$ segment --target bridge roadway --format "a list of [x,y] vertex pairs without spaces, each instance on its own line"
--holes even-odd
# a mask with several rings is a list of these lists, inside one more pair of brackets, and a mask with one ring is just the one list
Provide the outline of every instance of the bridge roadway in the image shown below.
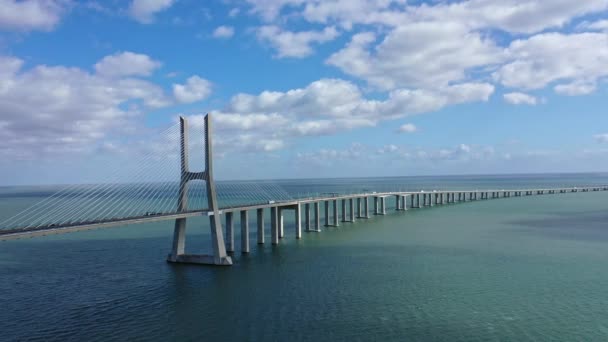
[[[227,251],[234,252],[234,240],[233,213],[241,213],[241,249],[244,253],[249,252],[249,239],[248,212],[253,210],[257,211],[257,242],[261,244],[265,242],[264,217],[264,209],[271,208],[271,238],[273,244],[277,244],[284,235],[282,210],[295,210],[295,220],[296,238],[301,238],[302,230],[302,211],[304,211],[305,230],[320,232],[320,203],[324,203],[324,227],[339,227],[339,212],[338,201],[341,201],[341,209],[342,222],[353,222],[357,219],[370,219],[369,198],[373,199],[373,215],[386,215],[386,198],[394,197],[396,211],[404,211],[410,208],[418,208],[480,200],[550,194],[598,191],[608,191],[608,186],[603,186],[555,188],[480,190],[465,190],[402,192],[371,192],[355,194],[337,194],[329,196],[290,200],[220,208],[219,213],[225,216],[225,228]],[[163,213],[66,224],[4,229],[0,228],[0,241],[112,227],[118,226],[202,216],[211,216],[214,212],[207,210],[196,210],[176,213]],[[311,206],[314,216],[311,221]],[[410,203],[408,208],[408,198]]]

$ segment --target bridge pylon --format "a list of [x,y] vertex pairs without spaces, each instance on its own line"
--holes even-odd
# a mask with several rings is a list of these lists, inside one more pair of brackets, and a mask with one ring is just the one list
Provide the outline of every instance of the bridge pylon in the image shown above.
[[179,218],[175,220],[175,226],[171,253],[168,256],[167,261],[174,263],[187,263],[217,265],[232,265],[232,261],[231,257],[227,255],[216,194],[213,172],[212,143],[212,129],[209,114],[204,117],[205,130],[204,134],[205,144],[205,170],[201,172],[191,172],[189,168],[188,149],[188,123],[185,117],[180,117],[180,139],[181,161],[181,176],[177,212],[183,212],[188,210],[188,182],[192,180],[201,180],[205,182],[208,202],[209,215],[213,255],[198,255],[185,253],[186,231],[186,218]]

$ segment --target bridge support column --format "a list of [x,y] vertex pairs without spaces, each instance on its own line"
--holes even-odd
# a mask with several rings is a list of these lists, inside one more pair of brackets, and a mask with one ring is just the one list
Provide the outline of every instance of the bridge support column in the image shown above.
[[437,193],[429,193],[429,206],[432,207],[434,206],[434,200],[436,203],[437,199]]
[[284,218],[283,213],[281,208],[278,209],[279,217],[279,237],[281,240],[284,236]]
[[381,208],[381,215],[386,215],[385,196],[380,198],[381,202],[380,200]]
[[375,196],[374,199],[374,215],[379,215],[379,209],[378,202],[379,200],[377,196]]
[[406,211],[408,209],[407,202],[407,197],[408,197],[407,195],[403,195],[402,198],[402,210]]
[[180,218],[175,220],[175,224],[173,242],[171,255],[170,253],[169,257],[169,261],[172,258],[177,258],[177,256],[184,255],[185,253],[186,226],[186,218]]
[[324,201],[325,217],[324,216],[325,221],[325,225],[327,228],[330,224],[329,217],[329,201]]
[[226,248],[227,252],[231,253],[234,252],[234,236],[233,217],[233,213],[228,211],[225,215],[226,235],[226,244],[227,244]]
[[357,218],[362,218],[362,200],[359,196],[359,198],[357,198]]
[[296,239],[301,239],[302,234],[301,219],[301,204],[297,203],[295,207],[295,229]]
[[315,226],[315,230],[316,232],[320,232],[321,231],[320,226],[320,213],[319,202],[315,202],[314,205],[314,214]]
[[333,217],[334,221],[334,226],[337,227],[339,226],[338,213],[338,205],[337,200],[333,200],[333,207],[334,213]]
[[248,213],[246,210],[242,210],[240,214],[241,230],[241,252],[244,253],[249,253],[250,251],[249,232]]
[[346,217],[346,199],[342,199],[341,201],[341,205],[342,213],[341,211],[342,218],[342,222],[347,222]]
[[370,197],[366,196],[364,198],[364,210],[365,214],[364,218],[368,219],[370,218],[369,209],[369,198]]
[[307,232],[311,231],[310,212],[310,203],[307,203],[306,202],[304,212],[305,210],[305,228]]
[[350,211],[350,222],[355,222],[355,212],[354,199],[352,198],[349,199]]
[[395,209],[396,211],[400,211],[401,209],[401,196],[399,195],[395,195]]
[[279,226],[278,211],[278,207],[271,207],[271,236],[272,244],[274,245],[278,245],[279,243]]
[[257,208],[257,243],[259,244],[263,244],[265,243],[264,214],[264,210],[263,208],[259,208],[258,210]]

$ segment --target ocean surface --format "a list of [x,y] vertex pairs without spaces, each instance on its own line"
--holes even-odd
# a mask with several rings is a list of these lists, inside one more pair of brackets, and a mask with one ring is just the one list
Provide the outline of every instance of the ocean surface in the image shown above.
[[[394,212],[394,199],[387,200],[389,214],[325,229],[320,233],[303,233],[303,238],[296,241],[292,217],[286,216],[285,235],[278,247],[268,243],[270,219],[266,219],[267,244],[256,245],[254,214],[250,213],[251,254],[241,255],[238,217],[235,226],[236,254],[234,267],[214,267],[168,264],[165,260],[171,245],[173,222],[168,221],[14,241],[0,242],[0,341],[54,340],[59,341],[373,341],[607,341],[608,333],[608,192],[586,192],[489,200]],[[608,184],[608,174],[553,174],[547,175],[418,177],[348,179],[283,180],[276,182],[286,193],[295,197],[309,193],[434,189],[499,189],[572,186]],[[1,187],[0,192],[0,221],[54,193],[54,187]],[[209,252],[209,223],[202,219],[188,219],[187,252]]]

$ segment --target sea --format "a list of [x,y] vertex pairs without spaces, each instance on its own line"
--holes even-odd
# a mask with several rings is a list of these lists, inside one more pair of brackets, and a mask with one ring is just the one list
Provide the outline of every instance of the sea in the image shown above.
[[[608,341],[608,191],[493,199],[396,212],[394,198],[387,199],[387,215],[323,228],[321,232],[304,232],[301,239],[296,239],[292,214],[285,216],[285,236],[276,247],[270,244],[269,212],[265,213],[267,244],[256,245],[255,215],[250,213],[251,253],[241,254],[238,217],[235,222],[236,248],[233,267],[178,265],[165,262],[172,242],[173,222],[167,221],[0,242],[0,341]],[[462,190],[543,188],[608,184],[608,174],[553,174],[280,180],[274,182],[292,197],[313,193],[401,190]],[[0,187],[0,221],[49,196],[55,188],[35,186],[23,187]],[[188,219],[186,248],[189,253],[209,253],[210,246],[208,221],[201,218]]]

